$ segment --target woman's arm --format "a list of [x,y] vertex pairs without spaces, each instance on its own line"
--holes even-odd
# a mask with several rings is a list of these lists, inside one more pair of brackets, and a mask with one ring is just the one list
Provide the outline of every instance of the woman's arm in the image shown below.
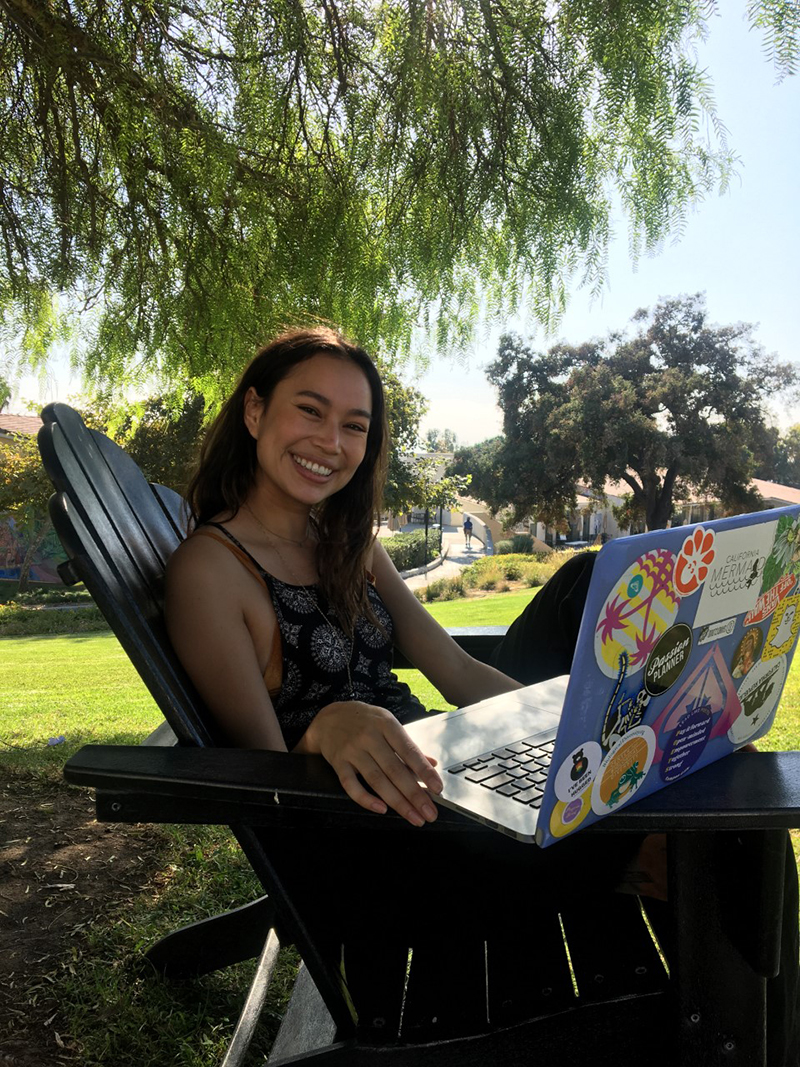
[[[241,747],[286,750],[281,730],[263,678],[266,663],[260,664],[251,628],[260,624],[264,650],[271,648],[268,613],[272,608],[266,592],[232,554],[209,538],[197,535],[184,542],[169,560],[166,577],[166,623],[173,647],[204,701],[232,741]],[[267,602],[262,605],[264,616],[254,617],[258,603],[257,598]]]
[[395,643],[405,656],[423,673],[451,704],[463,706],[500,693],[521,688],[521,684],[496,669],[471,657],[459,646],[424,608],[400,576],[384,548],[376,541],[371,566],[376,586],[392,617],[395,629]]

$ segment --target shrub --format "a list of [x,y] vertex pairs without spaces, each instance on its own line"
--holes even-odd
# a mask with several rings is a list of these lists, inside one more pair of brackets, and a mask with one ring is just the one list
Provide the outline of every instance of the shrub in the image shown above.
[[73,610],[50,610],[31,607],[22,607],[13,605],[0,605],[0,637],[13,636],[28,636],[54,634],[82,633],[109,629],[108,624],[97,607],[80,608]]
[[[403,571],[423,566],[426,562],[425,553],[425,532],[423,530],[410,533],[401,533],[389,538],[382,539],[381,542],[398,570]],[[427,557],[428,561],[436,558],[441,552],[441,530],[432,530],[428,530],[428,548]]]
[[529,555],[513,554],[480,558],[462,571],[462,578],[467,588],[495,588],[495,585],[485,585],[486,582],[496,582],[522,580],[530,587],[542,586],[570,556],[566,553],[558,553],[541,553]]
[[423,602],[430,602],[438,600],[443,601],[453,600],[464,596],[465,592],[462,577],[460,575],[450,578],[441,578],[429,583],[424,587],[415,591],[415,595]]
[[529,534],[515,534],[512,539],[512,547],[511,551],[514,553],[531,554],[533,550],[533,537]]
[[499,562],[497,558],[492,556],[480,558],[462,570],[461,575],[462,580],[467,588],[476,588],[480,587],[481,581],[489,575],[494,577],[498,577],[500,572],[498,571]]
[[503,564],[503,570],[505,578],[509,580],[520,580],[523,576],[524,567],[523,563],[518,560],[509,560]]
[[495,543],[495,553],[499,555],[510,554],[513,550],[511,540],[501,540]]
[[23,593],[17,593],[7,598],[6,603],[22,606],[49,604],[59,605],[64,604],[91,604],[93,601],[90,593],[82,585],[74,588],[60,588],[46,591],[39,589]]

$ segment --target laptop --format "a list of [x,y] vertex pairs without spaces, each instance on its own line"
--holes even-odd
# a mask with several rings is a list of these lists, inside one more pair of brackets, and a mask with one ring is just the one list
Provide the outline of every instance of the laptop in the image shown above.
[[516,838],[546,847],[763,736],[771,728],[795,650],[800,624],[800,505],[611,540],[600,550],[592,575],[570,675],[555,678],[448,713],[433,715],[406,726],[418,747],[438,760],[444,787],[437,801]]

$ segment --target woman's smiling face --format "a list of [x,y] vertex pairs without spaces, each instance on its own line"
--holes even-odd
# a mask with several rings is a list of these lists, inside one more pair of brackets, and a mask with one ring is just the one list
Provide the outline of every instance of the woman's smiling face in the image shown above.
[[364,457],[372,413],[370,385],[363,371],[351,360],[320,353],[298,364],[279,382],[267,403],[251,388],[244,399],[244,424],[257,443],[258,469],[256,475],[256,491],[266,496],[274,506],[301,505],[310,508],[342,489],[351,479]]

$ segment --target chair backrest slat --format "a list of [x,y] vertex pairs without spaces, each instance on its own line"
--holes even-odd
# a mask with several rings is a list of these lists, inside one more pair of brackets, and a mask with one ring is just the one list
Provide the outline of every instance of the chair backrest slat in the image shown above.
[[87,527],[95,533],[98,543],[108,547],[107,551],[122,576],[135,588],[146,588],[157,602],[161,602],[161,584],[166,563],[183,535],[175,525],[137,466],[125,452],[103,435],[87,429],[76,412],[66,405],[54,404],[45,408],[42,414],[44,424],[39,435],[39,445],[45,467],[57,490],[66,491]]
[[86,584],[180,742],[201,745],[223,740],[168,642],[163,615],[163,579],[166,563],[183,536],[185,505],[178,495],[162,486],[154,490],[125,452],[102,434],[87,429],[77,413],[66,405],[56,404],[45,407],[38,443],[45,468],[58,491],[50,500],[50,514],[57,533],[71,559],[72,569]]

